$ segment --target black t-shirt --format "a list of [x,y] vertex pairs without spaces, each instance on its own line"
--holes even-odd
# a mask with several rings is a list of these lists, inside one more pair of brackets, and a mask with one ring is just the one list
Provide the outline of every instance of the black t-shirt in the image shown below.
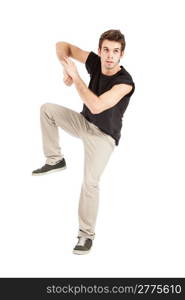
[[129,74],[122,65],[120,71],[113,75],[106,75],[102,74],[101,69],[101,61],[98,55],[91,51],[88,56],[85,65],[87,70],[90,75],[90,80],[88,88],[95,94],[98,96],[109,90],[116,84],[120,84],[125,83],[133,86],[132,90],[119,101],[116,105],[97,114],[92,114],[86,105],[84,103],[81,113],[87,120],[95,125],[101,130],[115,139],[116,146],[118,144],[121,136],[122,120],[123,115],[129,103],[130,98],[133,93],[135,89],[135,85],[130,74]]

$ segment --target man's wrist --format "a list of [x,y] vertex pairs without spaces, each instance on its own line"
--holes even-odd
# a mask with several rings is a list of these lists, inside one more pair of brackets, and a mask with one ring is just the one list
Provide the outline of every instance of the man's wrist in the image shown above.
[[78,73],[73,76],[73,81],[74,83],[78,83],[80,79],[80,77]]

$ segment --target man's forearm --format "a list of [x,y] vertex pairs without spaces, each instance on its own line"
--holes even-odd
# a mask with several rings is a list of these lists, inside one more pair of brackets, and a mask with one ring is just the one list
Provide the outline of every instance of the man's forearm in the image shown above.
[[96,114],[100,112],[100,101],[99,97],[90,90],[86,85],[79,75],[78,71],[74,62],[68,57],[64,57],[64,59],[62,62],[63,66],[66,68],[67,72],[71,77],[72,78],[76,89],[82,100],[89,109],[92,112],[90,113]]
[[99,100],[98,96],[97,96],[88,88],[84,82],[80,77],[79,75],[74,78],[73,79],[75,86],[82,100],[92,113],[94,114],[98,113],[98,106]]

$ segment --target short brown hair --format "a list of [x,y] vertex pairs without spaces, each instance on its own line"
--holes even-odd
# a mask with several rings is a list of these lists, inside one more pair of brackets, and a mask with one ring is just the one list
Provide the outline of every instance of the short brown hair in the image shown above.
[[112,41],[116,41],[120,43],[121,43],[121,52],[124,51],[126,44],[124,35],[122,34],[120,30],[116,30],[113,29],[109,30],[101,34],[99,41],[99,47],[101,51],[101,48],[102,44],[105,39]]

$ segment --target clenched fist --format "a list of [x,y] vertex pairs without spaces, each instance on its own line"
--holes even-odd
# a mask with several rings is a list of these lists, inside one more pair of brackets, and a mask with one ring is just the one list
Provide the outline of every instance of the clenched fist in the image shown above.
[[75,64],[69,57],[65,56],[64,56],[62,61],[61,59],[61,62],[64,68],[67,73],[73,80],[74,81],[79,76],[77,68]]
[[67,86],[71,86],[73,84],[73,80],[71,76],[66,72],[65,67],[63,70],[64,78],[63,76],[63,81]]

